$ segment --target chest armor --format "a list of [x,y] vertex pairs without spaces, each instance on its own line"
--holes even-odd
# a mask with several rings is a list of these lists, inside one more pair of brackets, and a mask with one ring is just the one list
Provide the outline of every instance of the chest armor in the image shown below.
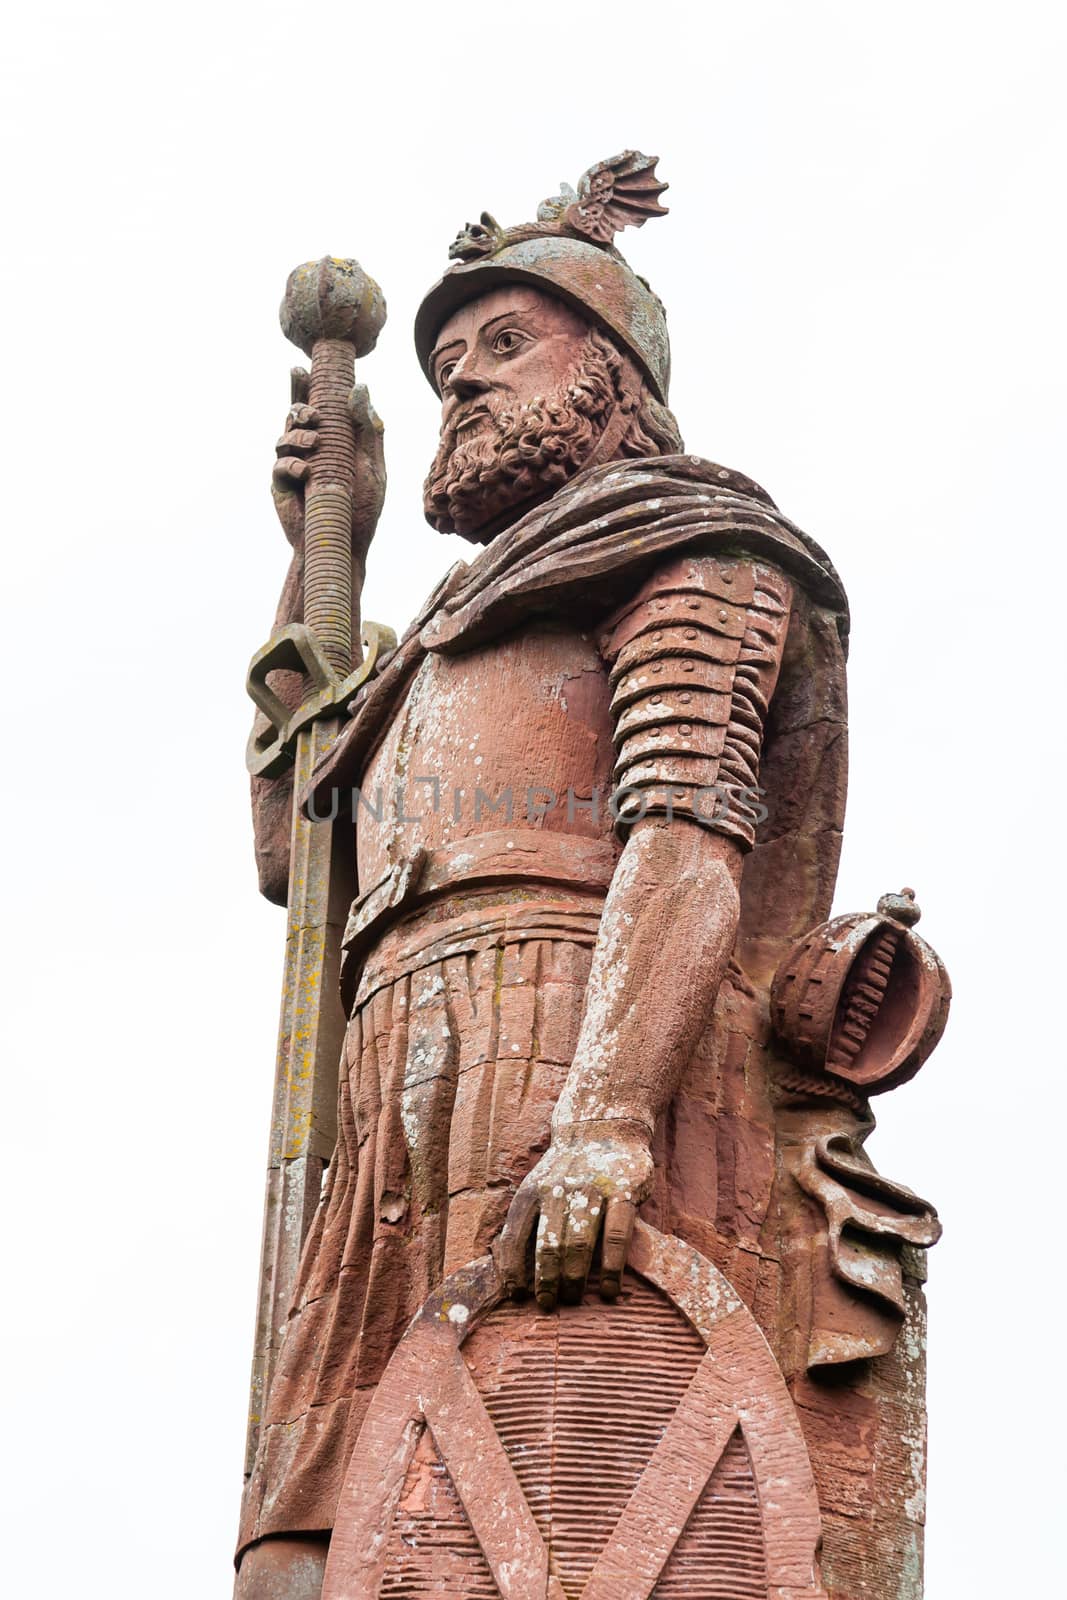
[[420,850],[435,851],[514,827],[608,842],[613,834],[609,807],[614,759],[608,671],[594,643],[580,632],[546,622],[530,624],[510,636],[456,656],[429,654],[364,770],[356,810],[357,857],[361,892],[378,882],[394,865]]

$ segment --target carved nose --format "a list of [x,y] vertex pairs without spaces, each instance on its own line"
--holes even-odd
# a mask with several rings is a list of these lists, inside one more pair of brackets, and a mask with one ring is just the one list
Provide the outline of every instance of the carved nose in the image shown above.
[[465,373],[458,368],[449,376],[448,386],[459,399],[466,399],[487,391],[490,387],[489,382],[473,373]]

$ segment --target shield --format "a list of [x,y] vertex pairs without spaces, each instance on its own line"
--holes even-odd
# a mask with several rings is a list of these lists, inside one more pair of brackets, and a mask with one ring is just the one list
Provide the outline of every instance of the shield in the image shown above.
[[781,1372],[756,1322],[720,1272],[697,1251],[638,1222],[622,1296],[612,1305],[593,1300],[546,1315],[531,1304],[507,1302],[491,1256],[454,1273],[423,1306],[390,1360],[361,1429],[339,1501],[322,1600],[378,1600],[387,1596],[455,1600],[826,1600],[818,1577],[819,1511],[806,1447]]

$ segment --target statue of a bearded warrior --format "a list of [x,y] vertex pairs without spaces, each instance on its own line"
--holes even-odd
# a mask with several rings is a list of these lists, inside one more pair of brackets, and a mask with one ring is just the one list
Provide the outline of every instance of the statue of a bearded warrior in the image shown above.
[[[662,213],[654,161],[632,151],[598,165],[521,227],[468,226],[416,317],[418,360],[442,403],[441,441],[425,484],[426,518],[476,548],[440,582],[397,647],[382,656],[296,803],[352,840],[359,883],[345,931],[341,985],[348,1022],[340,1074],[337,1145],[305,1248],[243,1507],[239,1596],[432,1595],[883,1597],[920,1594],[924,1433],[922,1252],[939,1234],[932,1207],[875,1171],[862,1146],[872,1126],[868,1095],[909,1078],[940,1036],[949,994],[943,967],[916,934],[912,891],[884,897],[876,912],[830,920],[846,793],[845,592],[830,559],[750,478],[687,452],[668,402],[669,352],[664,306],[613,245],[617,231]],[[295,554],[278,624],[300,619],[304,490],[321,417],[298,396],[279,447],[274,496]],[[348,409],[358,470],[350,544],[360,573],[382,503],[381,430],[360,389]],[[292,777],[255,781],[262,891],[284,903]]]

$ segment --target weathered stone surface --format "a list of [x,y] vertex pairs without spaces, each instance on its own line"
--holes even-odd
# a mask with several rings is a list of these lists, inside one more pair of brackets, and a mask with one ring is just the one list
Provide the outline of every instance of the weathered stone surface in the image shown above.
[[378,1389],[341,1493],[324,1590],[325,1600],[398,1592],[632,1600],[706,1593],[727,1583],[731,1594],[825,1597],[815,1570],[821,1518],[795,1408],[761,1332],[722,1274],[687,1247],[640,1224],[622,1294],[611,1306],[592,1300],[545,1315],[535,1308],[502,1301],[503,1286],[489,1258],[445,1280],[407,1333]]
[[[867,915],[829,920],[847,791],[846,598],[831,561],[750,479],[685,452],[666,400],[668,369],[663,308],[607,245],[621,226],[660,213],[654,163],[625,151],[518,230],[482,216],[419,315],[419,353],[442,402],[442,438],[424,490],[428,518],[480,547],[470,564],[454,568],[353,703],[351,719],[320,761],[300,801],[353,845],[359,881],[345,929],[342,987],[348,1019],[339,1090],[337,1147],[306,1245],[244,1506],[240,1595],[304,1600],[310,1534],[331,1538],[326,1600],[391,1594],[605,1600],[730,1596],[732,1600],[914,1600],[920,1595],[924,1436],[922,1300],[915,1260],[940,1231],[930,1205],[875,1171],[863,1147],[873,1125],[866,1096],[917,1071],[943,1029],[950,991],[940,961],[912,929],[919,912],[908,890]],[[281,441],[276,494],[300,566],[304,487],[322,419],[300,402]],[[283,775],[256,791],[261,861],[277,861]],[[376,472],[366,401],[351,409],[353,457]],[[356,585],[377,510],[351,523]],[[301,586],[291,578],[278,623],[301,619]]]

